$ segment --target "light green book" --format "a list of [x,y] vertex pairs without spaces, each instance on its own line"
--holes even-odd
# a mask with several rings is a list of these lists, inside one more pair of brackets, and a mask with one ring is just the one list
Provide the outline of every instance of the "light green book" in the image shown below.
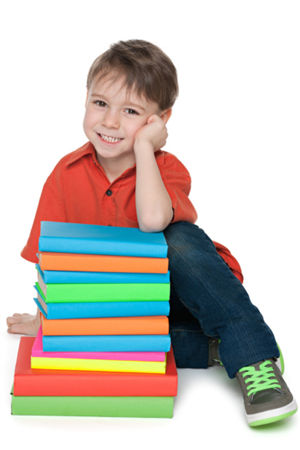
[[14,396],[12,393],[11,412],[14,415],[61,416],[82,416],[105,417],[166,418],[173,418],[174,397],[77,397],[67,396],[63,397],[47,396]]
[[132,284],[114,283],[108,284],[104,283],[96,284],[48,284],[42,283],[40,279],[36,284],[37,289],[42,296],[46,303],[86,302],[106,302],[129,301],[168,301],[170,297],[170,283],[138,283]]

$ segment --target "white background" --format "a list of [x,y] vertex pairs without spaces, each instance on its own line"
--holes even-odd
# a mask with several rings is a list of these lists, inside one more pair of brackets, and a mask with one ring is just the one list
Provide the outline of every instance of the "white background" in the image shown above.
[[235,380],[229,380],[223,369],[195,370],[179,370],[179,389],[172,420],[88,418],[24,417],[10,415],[10,393],[19,339],[6,333],[5,317],[15,312],[35,312],[33,301],[34,267],[19,256],[29,234],[43,183],[60,158],[87,142],[82,127],[87,72],[94,59],[116,41],[136,38],[149,40],[161,47],[173,60],[178,69],[180,94],[168,126],[169,134],[166,150],[175,153],[188,168],[193,180],[191,196],[199,215],[198,224],[215,240],[227,246],[240,262],[245,276],[245,287],[273,330],[285,356],[286,368],[285,378],[300,403],[298,330],[299,326],[299,221],[300,27],[300,1],[294,1],[147,1],[27,1],[21,1],[2,2],[1,15],[1,281],[1,438],[10,448],[33,449],[71,448],[148,449],[217,447],[227,445],[234,449],[262,448],[269,445],[273,448],[299,449],[299,417],[257,430],[248,429],[243,413],[243,401]]

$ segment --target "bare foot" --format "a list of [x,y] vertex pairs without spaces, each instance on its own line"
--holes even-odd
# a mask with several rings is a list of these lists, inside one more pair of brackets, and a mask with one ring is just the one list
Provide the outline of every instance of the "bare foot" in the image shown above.
[[25,314],[19,314],[17,313],[12,316],[7,318],[7,324],[8,328],[7,332],[13,334],[22,334],[27,335],[36,336],[40,325],[40,315],[38,311],[36,315],[32,315],[24,313]]

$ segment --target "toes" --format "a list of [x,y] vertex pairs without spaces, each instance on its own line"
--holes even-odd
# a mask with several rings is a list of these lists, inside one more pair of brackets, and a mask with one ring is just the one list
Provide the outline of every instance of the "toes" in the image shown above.
[[12,315],[14,316],[7,317],[6,322],[8,326],[10,326],[16,324],[21,324],[24,320],[24,323],[27,322],[30,316],[30,314],[26,313],[22,314],[16,313]]
[[28,316],[31,314],[26,313],[18,314],[20,313],[16,313],[12,315],[14,316],[12,317],[17,317]]
[[37,334],[35,328],[31,326],[28,326],[28,324],[13,324],[15,325],[11,325],[7,330],[8,333],[11,334],[17,334],[30,335],[34,336]]
[[16,317],[12,316],[13,317],[8,317],[6,320],[8,326],[11,326],[15,324],[19,324],[21,320],[21,316]]
[[19,329],[22,328],[22,325],[11,325],[7,330],[8,333],[13,334],[22,334],[22,331]]

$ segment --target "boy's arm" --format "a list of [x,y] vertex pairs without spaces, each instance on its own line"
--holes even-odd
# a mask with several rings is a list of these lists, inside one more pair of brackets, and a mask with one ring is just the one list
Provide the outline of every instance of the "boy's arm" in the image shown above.
[[162,180],[159,169],[157,165],[154,153],[159,149],[165,145],[167,137],[167,130],[162,119],[153,114],[148,120],[147,125],[142,128],[137,134],[135,139],[134,148],[136,163],[136,204],[137,216],[140,230],[146,232],[156,232],[164,230],[172,220],[173,216],[172,202]]

